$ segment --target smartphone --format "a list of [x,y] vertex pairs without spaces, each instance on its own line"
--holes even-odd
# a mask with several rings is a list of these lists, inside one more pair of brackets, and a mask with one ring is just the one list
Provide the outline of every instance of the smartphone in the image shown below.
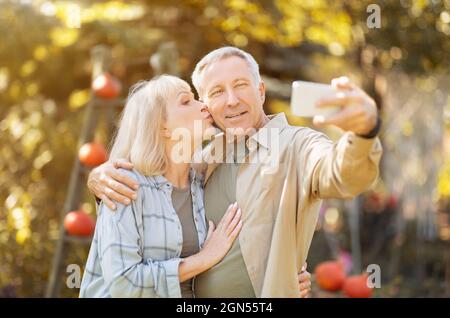
[[295,81],[292,83],[291,106],[291,110],[294,115],[301,117],[313,117],[317,115],[323,115],[327,116],[340,110],[340,106],[332,107],[327,107],[319,108],[314,105],[319,99],[331,96],[337,94],[337,89],[333,88],[331,85],[319,83],[303,81]]

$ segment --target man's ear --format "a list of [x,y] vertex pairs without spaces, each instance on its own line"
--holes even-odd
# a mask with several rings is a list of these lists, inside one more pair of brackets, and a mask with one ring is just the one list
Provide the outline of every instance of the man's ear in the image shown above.
[[259,85],[258,89],[262,104],[264,104],[265,100],[266,89],[265,84],[262,80],[261,80],[259,84]]

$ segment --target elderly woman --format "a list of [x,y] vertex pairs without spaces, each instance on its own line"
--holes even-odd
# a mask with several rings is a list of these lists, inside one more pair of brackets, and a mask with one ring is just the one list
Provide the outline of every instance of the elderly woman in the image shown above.
[[[192,168],[188,160],[180,160],[177,150],[180,144],[175,140],[181,131],[188,132],[189,140],[184,140],[183,151],[188,151],[187,157],[192,158],[196,145],[201,145],[205,131],[212,126],[213,121],[205,105],[195,99],[189,85],[177,77],[165,75],[147,81],[140,82],[133,87],[126,104],[109,158],[126,158],[135,166],[133,171],[121,170],[138,180],[137,198],[127,206],[117,203],[117,211],[112,211],[103,203],[99,204],[97,223],[81,286],[80,297],[193,297],[192,281],[195,276],[217,264],[228,252],[242,227],[241,212],[236,203],[231,205],[216,227],[211,222],[207,231],[203,202],[203,179]],[[202,129],[194,129],[200,122]]]

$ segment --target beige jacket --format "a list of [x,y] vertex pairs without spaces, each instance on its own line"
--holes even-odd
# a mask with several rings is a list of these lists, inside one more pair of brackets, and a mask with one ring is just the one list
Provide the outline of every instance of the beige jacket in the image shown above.
[[[289,126],[284,113],[271,116],[270,122],[246,141],[250,151],[247,160],[252,162],[241,164],[237,179],[236,196],[238,204],[242,209],[243,227],[239,236],[241,250],[255,293],[257,297],[299,297],[297,275],[306,259],[315,229],[322,198],[351,198],[368,189],[377,178],[382,149],[379,139],[364,139],[351,132],[346,133],[334,144],[326,135],[308,128]],[[211,161],[220,156],[224,138],[218,135],[204,153],[204,159],[208,164],[206,170],[205,183],[219,163]],[[279,164],[276,173],[273,167],[276,160]]]

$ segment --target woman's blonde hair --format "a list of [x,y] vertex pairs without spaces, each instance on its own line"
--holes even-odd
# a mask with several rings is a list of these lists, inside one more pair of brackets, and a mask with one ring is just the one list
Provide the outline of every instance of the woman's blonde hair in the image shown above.
[[190,87],[188,83],[177,77],[169,75],[160,75],[148,81],[140,81],[132,86],[116,132],[110,155],[110,159],[114,159],[125,158],[134,164],[135,169],[144,175],[150,176],[155,175],[161,175],[165,173],[168,159],[165,152],[165,145],[164,138],[162,133],[164,121],[166,120],[166,109],[169,97],[182,90],[186,90],[190,91]]

